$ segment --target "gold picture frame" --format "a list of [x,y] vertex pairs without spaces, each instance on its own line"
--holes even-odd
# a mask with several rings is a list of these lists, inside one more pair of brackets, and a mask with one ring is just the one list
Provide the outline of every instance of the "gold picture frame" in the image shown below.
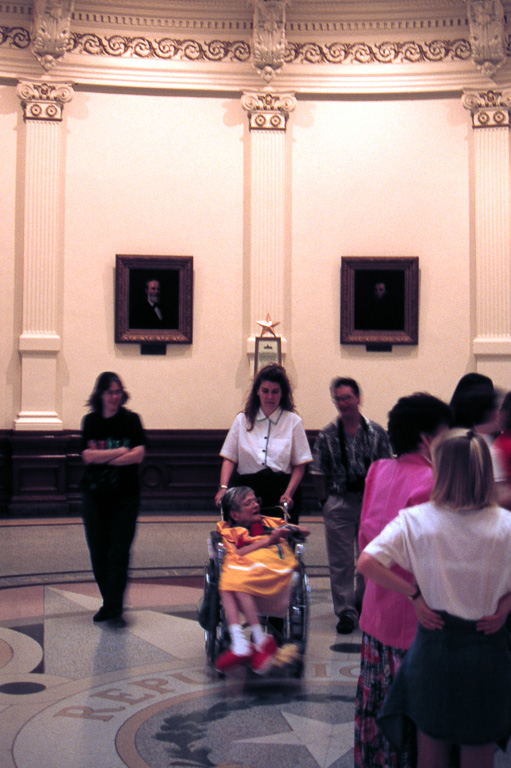
[[343,257],[341,261],[341,329],[340,338],[341,344],[391,345],[398,344],[418,345],[419,273],[419,257]]
[[[193,336],[193,256],[163,256],[123,255],[117,254],[116,258],[115,281],[115,343],[168,344],[191,344]],[[148,287],[149,283],[158,284],[161,302],[157,316],[152,306],[148,304]]]

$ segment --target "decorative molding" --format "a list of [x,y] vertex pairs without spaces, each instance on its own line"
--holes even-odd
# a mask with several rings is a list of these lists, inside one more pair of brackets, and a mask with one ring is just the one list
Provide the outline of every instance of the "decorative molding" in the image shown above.
[[462,105],[471,112],[473,128],[510,127],[511,88],[501,91],[490,90],[484,91],[465,91],[462,98]]
[[31,36],[29,30],[23,27],[16,27],[0,26],[0,46],[5,45],[17,49],[23,50],[29,47],[31,40]]
[[96,34],[90,33],[80,34],[75,32],[71,36],[68,49],[70,53],[95,56],[109,56],[117,58],[126,57],[137,57],[145,59],[155,58],[168,60],[177,59],[193,62],[214,62],[225,61],[244,62],[248,60],[251,54],[249,43],[241,40],[233,41],[223,41],[219,40],[203,41],[188,39],[172,39],[167,37],[154,40],[142,36],[132,37],[117,35],[109,37],[102,37]]
[[68,83],[53,84],[45,82],[34,82],[20,81],[17,86],[17,92],[22,104],[24,120],[37,120],[58,121],[62,120],[63,104],[72,100],[73,92],[72,84]]
[[260,130],[285,131],[289,114],[296,108],[296,97],[292,94],[277,94],[265,93],[247,92],[242,95],[241,103],[243,108],[248,112],[250,130]]
[[351,43],[336,42],[329,44],[311,43],[298,43],[288,42],[285,58],[285,64],[297,63],[316,64],[346,64],[433,63],[440,63],[448,60],[455,61],[465,61],[470,59],[471,53],[470,43],[464,39],[460,38],[452,40],[436,40],[428,42],[416,42],[412,41],[400,42],[386,42],[379,44],[371,44],[363,42]]
[[71,17],[74,6],[74,0],[34,0],[34,30],[32,51],[43,68],[47,71],[53,68],[58,60],[62,58],[67,50],[71,27]]
[[251,0],[254,7],[253,30],[253,65],[266,83],[270,83],[284,64],[286,48],[286,6],[290,0]]
[[[466,0],[350,0],[344,4],[333,0],[290,0],[286,10],[284,64],[278,68],[279,90],[300,93],[402,93],[449,92],[505,86],[511,79],[511,42],[506,38],[505,62],[492,79],[473,63]],[[255,0],[110,0],[76,0],[65,54],[56,63],[60,81],[105,87],[228,91],[237,93],[258,88],[251,15]],[[0,78],[38,80],[38,61],[30,54],[33,1],[0,2]],[[267,6],[276,0],[256,0]],[[511,6],[511,0],[505,0],[504,10]]]
[[[328,43],[287,41],[283,58],[284,64],[335,65],[351,64],[440,63],[447,61],[468,61],[473,53],[469,40],[462,38],[441,40],[372,43],[362,42],[336,42]],[[196,39],[174,39],[168,37],[153,39],[143,36],[132,37],[120,35],[104,36],[92,32],[86,33],[71,33],[68,43],[67,53],[100,57],[184,60],[191,62],[220,62],[229,61],[243,63],[249,60],[252,54],[251,43],[241,40],[232,41],[224,40],[201,41]],[[29,30],[19,27],[0,27],[0,46],[7,45],[23,50],[29,46],[31,40]]]
[[467,8],[470,27],[470,41],[472,49],[472,57],[475,64],[485,75],[491,77],[506,60],[505,16],[501,0],[467,0]]

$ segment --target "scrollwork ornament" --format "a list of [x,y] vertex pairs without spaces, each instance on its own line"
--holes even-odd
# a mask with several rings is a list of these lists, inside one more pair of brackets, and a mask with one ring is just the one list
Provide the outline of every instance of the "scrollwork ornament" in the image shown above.
[[71,83],[56,83],[20,81],[17,86],[17,93],[22,105],[24,120],[39,120],[58,121],[62,120],[63,105],[71,100],[73,96],[73,88]]

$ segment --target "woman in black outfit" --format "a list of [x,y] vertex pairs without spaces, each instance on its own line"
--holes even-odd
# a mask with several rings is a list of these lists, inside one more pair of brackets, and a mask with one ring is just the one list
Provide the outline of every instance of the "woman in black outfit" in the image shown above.
[[83,480],[83,520],[94,576],[103,599],[103,605],[93,617],[95,623],[113,619],[118,625],[122,625],[123,597],[126,586],[131,544],[134,538],[139,507],[140,492],[138,466],[143,460],[145,452],[145,435],[139,415],[123,407],[129,397],[118,374],[105,372],[98,377],[88,403],[92,411],[83,418],[81,453],[86,469]]

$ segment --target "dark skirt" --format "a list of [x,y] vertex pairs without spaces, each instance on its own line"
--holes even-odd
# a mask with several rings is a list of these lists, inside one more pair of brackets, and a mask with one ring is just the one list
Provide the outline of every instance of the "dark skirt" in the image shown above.
[[379,725],[391,743],[398,749],[403,745],[409,721],[413,722],[420,731],[434,739],[464,745],[482,745],[496,742],[504,746],[511,732],[511,656],[508,633],[505,628],[494,634],[486,635],[476,631],[476,623],[441,613],[445,623],[443,630],[427,630],[419,625],[415,640],[405,657],[377,720]]

